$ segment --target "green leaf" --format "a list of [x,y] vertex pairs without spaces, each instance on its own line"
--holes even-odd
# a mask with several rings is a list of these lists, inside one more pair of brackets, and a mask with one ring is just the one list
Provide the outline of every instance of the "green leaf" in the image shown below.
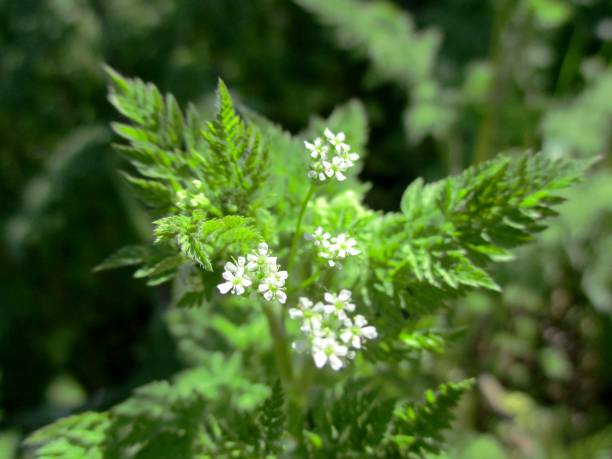
[[284,395],[280,381],[276,381],[272,388],[272,392],[269,398],[263,404],[260,410],[259,419],[263,432],[264,450],[266,454],[276,453],[280,452],[280,447],[279,442],[284,432],[286,420],[284,408]]
[[24,443],[28,446],[35,448],[35,458],[40,459],[103,459],[107,458],[104,447],[111,422],[108,413],[85,412],[80,414],[63,418],[31,434]]
[[143,245],[129,245],[131,246],[126,246],[120,249],[111,255],[93,269],[94,272],[97,272],[114,269],[127,266],[142,264],[149,253],[148,247]]
[[426,391],[424,404],[416,405],[406,405],[396,410],[393,416],[390,429],[387,433],[385,441],[399,457],[410,457],[425,458],[428,453],[436,454],[440,453],[443,442],[443,431],[449,428],[453,419],[453,412],[463,394],[472,388],[474,380],[470,379],[458,382],[450,382],[439,386],[435,392],[430,390]]

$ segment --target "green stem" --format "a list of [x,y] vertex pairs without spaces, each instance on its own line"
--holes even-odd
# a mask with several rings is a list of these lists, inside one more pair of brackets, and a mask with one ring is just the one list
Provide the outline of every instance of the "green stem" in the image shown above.
[[266,316],[271,334],[273,339],[273,345],[277,367],[281,381],[287,400],[287,410],[289,430],[300,444],[303,440],[302,436],[303,426],[303,417],[304,395],[300,390],[303,384],[299,382],[300,378],[294,379],[293,363],[291,359],[288,342],[284,326],[282,321],[274,312],[270,304],[263,304],[263,310]]
[[294,265],[297,246],[300,239],[300,230],[304,214],[308,204],[314,193],[315,189],[315,185],[311,184],[308,192],[306,195],[301,207],[298,217],[293,237],[288,260],[288,271],[291,275]]
[[299,289],[301,290],[303,289],[315,281],[320,278],[321,273],[320,269],[317,268],[313,274],[305,280],[299,285]]
[[582,55],[582,49],[584,44],[585,38],[582,22],[579,15],[575,20],[575,25],[565,54],[560,68],[555,90],[555,95],[563,94],[570,86],[575,77],[578,72]]
[[503,72],[504,56],[502,42],[502,35],[512,12],[514,5],[514,0],[505,0],[498,7],[495,12],[495,19],[491,42],[492,79],[490,87],[487,95],[487,99],[482,119],[477,136],[474,152],[473,160],[473,164],[485,161],[489,158],[495,140],[498,117],[498,109],[503,100],[504,80]]
[[264,302],[263,310],[268,322],[269,327],[273,340],[273,344],[278,370],[286,393],[290,393],[293,377],[293,371],[291,358],[289,352],[289,347],[285,331],[282,323],[275,314],[270,304]]

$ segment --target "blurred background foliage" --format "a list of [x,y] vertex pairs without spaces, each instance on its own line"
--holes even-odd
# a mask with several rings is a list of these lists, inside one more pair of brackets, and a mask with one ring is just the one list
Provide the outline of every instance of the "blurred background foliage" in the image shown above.
[[[439,178],[511,148],[543,149],[555,155],[603,156],[591,175],[571,193],[560,218],[531,245],[517,252],[517,259],[498,270],[496,278],[505,288],[501,295],[475,294],[451,307],[439,318],[440,327],[456,327],[453,343],[446,349],[432,342],[437,357],[423,361],[423,376],[435,382],[456,374],[478,377],[478,386],[462,407],[447,457],[456,458],[601,458],[612,456],[612,231],[612,170],[612,7],[608,0],[419,0],[390,2],[345,0],[0,0],[0,302],[0,459],[19,457],[18,443],[26,433],[76,409],[103,409],[123,399],[134,386],[175,373],[183,361],[197,358],[197,313],[167,313],[168,290],[150,290],[121,271],[94,275],[90,269],[119,246],[138,242],[148,234],[147,219],[117,174],[118,158],[112,150],[103,62],[174,93],[181,103],[193,100],[206,112],[217,77],[222,76],[239,101],[294,132],[302,129],[313,115],[327,116],[335,106],[355,97],[363,100],[370,124],[369,155],[360,177],[371,184],[367,202],[376,209],[396,209],[403,190],[414,177]],[[252,328],[230,334],[244,346],[257,342],[266,331],[255,321]],[[220,317],[205,326],[223,335],[227,326]]]

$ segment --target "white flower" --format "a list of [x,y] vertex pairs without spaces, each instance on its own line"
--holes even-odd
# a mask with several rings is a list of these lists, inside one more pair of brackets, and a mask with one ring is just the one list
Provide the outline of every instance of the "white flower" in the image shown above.
[[346,328],[341,332],[340,337],[344,342],[349,344],[356,349],[360,349],[362,344],[362,340],[367,339],[373,339],[377,337],[377,331],[375,327],[367,324],[368,323],[364,316],[360,315],[356,315],[352,320],[347,318],[344,323]]
[[338,181],[342,181],[346,180],[346,175],[342,172],[346,171],[347,167],[346,168],[345,163],[340,157],[336,156],[332,160],[331,166],[329,168]]
[[319,302],[315,304],[309,299],[305,297],[300,297],[298,301],[298,308],[290,308],[288,312],[291,319],[302,319],[301,331],[305,332],[309,332],[312,334],[317,334],[321,327],[323,304]]
[[334,176],[334,171],[330,162],[323,160],[319,161],[311,162],[311,169],[308,173],[309,177],[317,179],[321,181],[324,181]]
[[[324,132],[324,141],[318,136],[312,143],[305,140],[304,144],[311,158],[310,169],[307,175],[315,180],[324,181],[334,178],[341,182],[347,178],[345,173],[359,158],[358,154],[350,151],[350,146],[345,143],[346,135],[342,132],[335,134],[327,127]],[[327,145],[323,143],[327,141]]]
[[377,332],[375,327],[368,324],[367,320],[361,314],[350,318],[346,313],[355,311],[355,305],[350,302],[352,294],[349,290],[343,289],[338,294],[326,293],[325,298],[326,304],[316,303],[305,297],[299,298],[297,307],[289,309],[289,317],[303,321],[300,328],[301,338],[292,344],[292,348],[299,352],[310,350],[315,364],[319,368],[329,365],[333,370],[338,370],[344,366],[356,356],[355,350],[361,349],[365,341],[377,337]]
[[328,364],[334,370],[339,370],[344,366],[344,362],[342,358],[347,356],[348,352],[348,347],[339,342],[335,338],[329,337],[324,338],[314,338],[312,345],[312,354],[315,365],[317,368],[321,368]]
[[336,264],[334,260],[333,261],[334,255],[327,250],[322,250],[318,253],[320,257],[326,259],[330,267],[334,267]]
[[353,166],[355,162],[359,159],[359,155],[356,153],[350,152],[350,147],[344,143],[344,148],[341,149],[341,151],[337,151],[337,155],[334,159],[338,158],[341,163],[341,167],[345,170]]
[[287,271],[278,271],[269,274],[259,285],[258,288],[259,292],[263,294],[264,297],[268,302],[275,298],[282,304],[286,303],[287,296],[283,288],[288,275]]
[[355,304],[351,303],[350,301],[352,294],[349,290],[343,289],[338,295],[329,292],[325,293],[324,298],[326,303],[323,307],[324,312],[327,314],[334,314],[341,320],[347,319],[346,311],[353,312],[355,309]]
[[248,254],[247,257],[240,256],[233,262],[226,263],[223,278],[227,281],[216,286],[223,295],[229,292],[239,295],[244,293],[247,287],[251,286],[253,282],[257,282],[257,289],[264,297],[268,301],[275,299],[281,303],[285,303],[287,299],[284,286],[288,276],[287,271],[280,270],[280,266],[277,263],[277,258],[269,255],[269,247],[265,242],[261,242],[257,249]]
[[357,255],[362,252],[355,248],[357,243],[354,238],[350,238],[345,234],[343,233],[332,239],[329,248],[330,252],[335,253],[339,258],[344,258],[348,255]]
[[247,255],[247,259],[248,263],[246,266],[249,271],[254,271],[258,269],[262,270],[266,268],[270,268],[277,271],[277,258],[268,256],[269,252],[268,246],[265,242],[261,242],[258,247],[257,250]]
[[345,139],[346,138],[344,132],[339,132],[336,136],[329,128],[325,128],[324,134],[330,144],[338,151],[343,148]]
[[331,267],[335,266],[338,259],[345,258],[350,255],[357,255],[361,253],[356,247],[357,243],[355,239],[350,237],[345,232],[331,238],[331,234],[319,226],[315,229],[314,233],[305,235],[305,239],[313,240],[315,246],[319,247],[319,257],[324,258]]
[[305,141],[304,144],[306,148],[310,151],[311,158],[315,159],[319,159],[326,160],[329,147],[324,145],[322,139],[319,137],[312,143]]
[[288,310],[289,316],[293,319],[302,318],[300,317],[305,317],[305,313],[310,312],[313,306],[313,302],[309,298],[305,297],[300,297],[298,300],[298,308],[291,308]]
[[218,285],[217,287],[221,294],[225,294],[231,291],[234,294],[241,295],[245,292],[245,288],[251,286],[252,282],[248,276],[245,273],[244,265],[245,261],[244,257],[239,257],[237,264],[230,262],[226,263],[224,272],[222,276],[227,282]]
[[325,247],[329,246],[331,235],[329,232],[325,232],[323,228],[319,226],[315,230],[313,234],[305,234],[305,239],[309,240],[313,240],[315,245],[318,246]]

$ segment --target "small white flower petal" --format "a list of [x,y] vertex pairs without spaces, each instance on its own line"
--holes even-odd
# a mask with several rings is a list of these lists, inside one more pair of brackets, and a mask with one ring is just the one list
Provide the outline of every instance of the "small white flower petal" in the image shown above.
[[373,326],[369,326],[362,328],[362,334],[368,339],[374,339],[378,336],[376,328]]
[[348,352],[348,347],[347,347],[343,345],[339,344],[340,345],[336,345],[334,350],[336,355],[342,356],[346,356],[346,355]]
[[341,359],[335,355],[332,354],[329,358],[329,362],[331,367],[334,371],[338,371],[339,370],[343,367],[343,363]]
[[363,315],[357,315],[353,317],[353,322],[355,326],[361,328],[367,325],[367,321]]
[[226,294],[231,290],[233,286],[231,282],[227,282],[217,285],[217,287],[221,294]]
[[325,353],[321,350],[320,350],[313,352],[313,358],[315,365],[317,368],[321,368],[325,365],[327,361],[327,357]]
[[340,335],[341,340],[345,342],[349,342],[352,339],[353,335],[351,331],[349,330],[344,330]]

